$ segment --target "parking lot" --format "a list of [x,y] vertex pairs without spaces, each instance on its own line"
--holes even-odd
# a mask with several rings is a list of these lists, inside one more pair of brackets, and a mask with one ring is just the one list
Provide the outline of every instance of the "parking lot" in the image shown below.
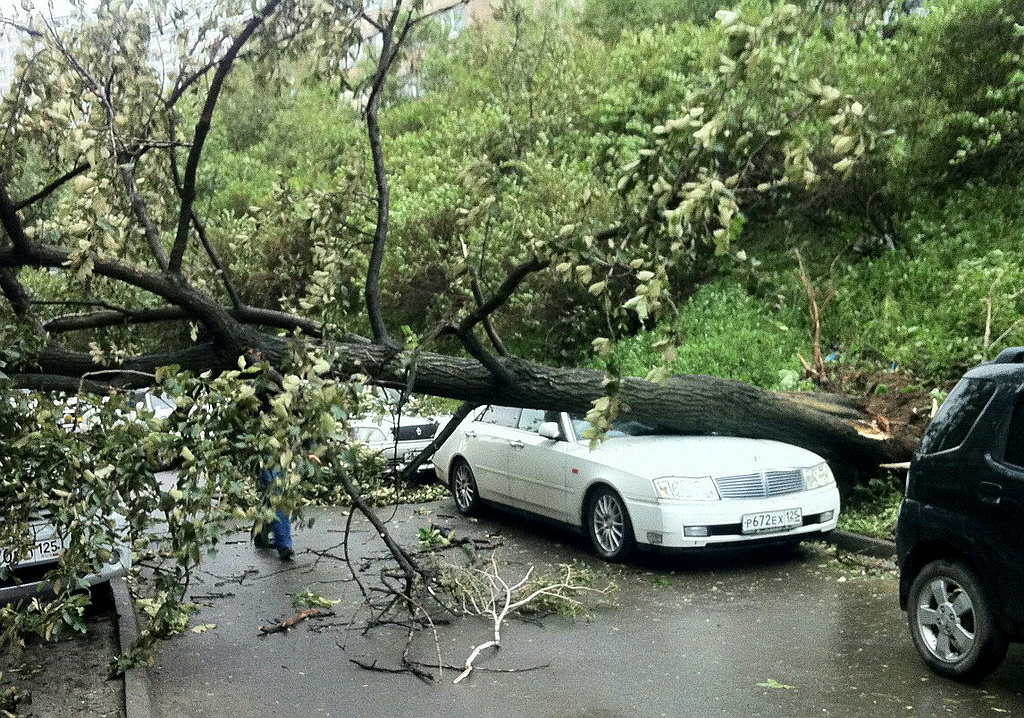
[[[813,543],[791,554],[745,553],[698,559],[649,559],[622,568],[596,561],[581,538],[499,514],[473,522],[458,516],[450,500],[422,507],[399,507],[392,523],[396,535],[409,546],[428,521],[464,536],[501,542],[500,557],[510,576],[534,566],[551,574],[561,563],[581,561],[618,586],[612,605],[594,608],[587,619],[546,618],[506,623],[500,651],[484,653],[476,664],[481,668],[460,685],[451,685],[457,671],[446,669],[436,685],[405,674],[366,671],[350,662],[354,658],[387,669],[397,667],[405,630],[378,629],[365,636],[353,626],[361,625],[358,593],[337,556],[345,518],[339,510],[317,510],[314,528],[297,533],[297,562],[283,565],[272,553],[253,550],[246,534],[239,534],[208,564],[191,593],[203,606],[194,623],[208,627],[162,644],[152,676],[157,715],[316,716],[596,716],[675,715],[770,716],[959,716],[1024,715],[1024,651],[1016,645],[1002,668],[976,688],[934,677],[914,653],[898,603],[892,565],[840,556],[830,547]],[[473,647],[491,637],[486,622],[465,618],[419,634],[410,656],[425,663],[462,664]],[[286,633],[261,636],[258,626],[294,615],[292,596],[304,589],[337,601],[331,618],[309,621]],[[358,521],[352,552],[370,577],[381,548],[372,531]]]

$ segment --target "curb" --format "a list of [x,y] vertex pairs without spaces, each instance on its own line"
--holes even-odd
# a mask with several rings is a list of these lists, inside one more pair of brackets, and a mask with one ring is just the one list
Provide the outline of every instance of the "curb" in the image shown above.
[[[140,634],[139,619],[126,581],[122,578],[116,578],[110,582],[117,622],[118,641],[122,652],[128,651],[137,644]],[[151,681],[148,668],[138,667],[126,671],[123,677],[124,718],[153,718],[153,707],[151,695]]]
[[824,536],[825,541],[843,550],[882,559],[895,559],[897,554],[896,547],[894,542],[838,530],[834,530]]

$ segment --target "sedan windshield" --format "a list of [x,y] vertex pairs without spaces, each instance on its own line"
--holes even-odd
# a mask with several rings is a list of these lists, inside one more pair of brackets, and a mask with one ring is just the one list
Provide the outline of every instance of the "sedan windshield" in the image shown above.
[[[630,419],[618,419],[612,422],[612,427],[607,434],[608,438],[631,436],[645,436],[665,434],[666,432],[662,431],[638,421]],[[585,440],[584,432],[591,428],[591,424],[583,416],[571,414],[570,418],[576,438],[581,441]]]

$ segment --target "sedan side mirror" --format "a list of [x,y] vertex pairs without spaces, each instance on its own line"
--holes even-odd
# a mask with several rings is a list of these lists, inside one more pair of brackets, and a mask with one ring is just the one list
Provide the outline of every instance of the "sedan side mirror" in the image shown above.
[[546,439],[557,440],[562,439],[562,433],[558,423],[553,421],[551,422],[542,422],[538,428],[538,434]]

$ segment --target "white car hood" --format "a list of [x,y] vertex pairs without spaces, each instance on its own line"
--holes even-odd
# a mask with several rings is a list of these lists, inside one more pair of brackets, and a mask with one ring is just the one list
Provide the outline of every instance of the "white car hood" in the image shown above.
[[809,467],[822,462],[822,458],[810,451],[777,441],[717,436],[639,436],[608,438],[587,455],[591,460],[627,473],[653,478],[665,476],[710,476],[719,477],[749,474],[756,471],[779,470]]

